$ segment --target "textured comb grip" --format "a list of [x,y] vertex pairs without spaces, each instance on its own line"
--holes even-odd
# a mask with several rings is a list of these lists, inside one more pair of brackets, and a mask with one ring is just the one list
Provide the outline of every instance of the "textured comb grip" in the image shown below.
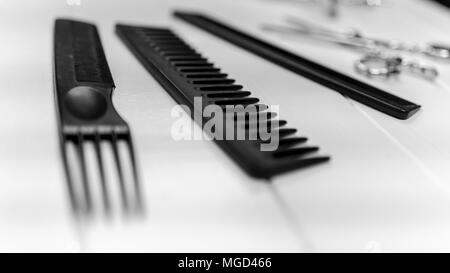
[[55,20],[54,38],[54,60],[55,94],[62,130],[66,133],[75,135],[81,132],[86,133],[97,133],[101,135],[108,134],[113,131],[119,134],[128,132],[128,126],[114,109],[111,98],[114,87],[114,83],[110,72],[96,26],[87,23],[63,19]]

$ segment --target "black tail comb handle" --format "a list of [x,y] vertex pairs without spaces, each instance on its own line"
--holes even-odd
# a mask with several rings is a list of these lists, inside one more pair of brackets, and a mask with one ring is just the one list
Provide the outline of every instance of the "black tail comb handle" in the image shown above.
[[[178,103],[188,106],[193,114],[195,114],[195,97],[201,97],[203,101],[202,110],[208,105],[215,105],[223,109],[229,106],[241,105],[246,106],[250,105],[254,107],[257,119],[250,118],[251,113],[244,112],[244,122],[237,125],[245,127],[246,133],[255,128],[255,123],[251,127],[252,122],[257,122],[256,126],[267,126],[273,122],[276,115],[268,112],[268,106],[259,103],[259,99],[252,97],[251,92],[243,90],[243,86],[239,85],[219,68],[205,58],[169,29],[140,27],[123,25],[116,25],[116,32],[125,44],[148,71]],[[304,146],[307,139],[303,137],[295,137],[297,130],[286,128],[286,121],[278,121],[274,129],[279,134],[279,147],[274,151],[260,151],[260,144],[264,142],[259,137],[255,140],[215,140],[218,145],[250,175],[259,178],[269,178],[278,174],[328,161],[329,157],[316,156],[312,155],[318,151],[318,147],[308,147]],[[206,122],[208,118],[200,117]],[[265,118],[260,113],[266,113]]]
[[175,11],[174,16],[210,33],[282,67],[336,91],[357,101],[393,117],[400,119],[407,119],[414,115],[420,108],[420,106],[382,90],[324,66],[300,56],[287,51],[281,48],[252,36],[205,15],[194,13]]

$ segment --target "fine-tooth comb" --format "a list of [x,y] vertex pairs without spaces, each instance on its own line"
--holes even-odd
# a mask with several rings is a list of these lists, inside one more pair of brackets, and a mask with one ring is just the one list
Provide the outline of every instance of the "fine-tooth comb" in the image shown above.
[[[121,207],[125,213],[139,212],[142,208],[140,188],[135,157],[130,130],[127,124],[115,111],[111,98],[115,86],[110,72],[96,27],[88,23],[59,19],[55,21],[54,36],[54,72],[56,105],[59,116],[59,128],[61,143],[61,149],[71,203],[73,209],[76,213],[89,214],[103,209],[108,214],[116,207]],[[119,204],[115,204],[114,200],[121,200]]]
[[382,90],[358,80],[298,55],[294,54],[274,45],[252,36],[212,18],[201,14],[177,11],[174,16],[248,51],[282,67],[338,92],[372,108],[399,119],[408,119],[420,110],[420,106]]
[[[252,97],[250,92],[242,91],[243,87],[230,78],[169,29],[139,27],[123,25],[116,25],[116,31],[122,40],[143,65],[178,103],[188,106],[195,116],[195,98],[201,97],[203,101],[202,110],[208,105],[217,105],[223,112],[229,105],[254,106],[256,114],[256,119],[250,118],[255,116],[250,113],[244,112],[245,122],[235,125],[245,129],[247,134],[256,127],[250,125],[256,122],[258,128],[266,122],[266,128],[275,121],[275,113],[268,113],[268,105],[258,104],[259,99]],[[264,142],[259,136],[256,140],[228,140],[215,140],[218,145],[226,152],[250,175],[259,178],[268,178],[281,173],[328,161],[329,157],[312,156],[313,152],[319,151],[317,147],[310,147],[302,146],[308,139],[294,136],[297,130],[285,128],[286,121],[276,120],[275,129],[279,136],[279,147],[274,151],[260,151],[260,144]],[[231,114],[235,120],[237,111]],[[204,123],[208,120],[203,117]]]

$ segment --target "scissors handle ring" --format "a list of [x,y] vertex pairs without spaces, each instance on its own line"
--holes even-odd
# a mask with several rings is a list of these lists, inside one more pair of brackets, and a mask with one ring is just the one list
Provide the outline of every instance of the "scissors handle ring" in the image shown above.
[[363,57],[357,61],[356,60],[355,66],[356,70],[360,73],[369,76],[383,76],[387,77],[396,74],[400,73],[401,67],[403,62],[401,57],[385,57],[378,55],[367,54]]

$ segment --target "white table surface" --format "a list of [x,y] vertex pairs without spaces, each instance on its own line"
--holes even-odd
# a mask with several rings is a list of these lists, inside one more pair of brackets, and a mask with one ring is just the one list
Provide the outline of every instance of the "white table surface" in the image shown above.
[[[281,23],[285,15],[297,16],[339,29],[356,27],[373,36],[423,42],[436,40],[450,43],[447,27],[450,23],[450,12],[422,0],[391,0],[385,7],[369,10],[353,7],[345,8],[337,21],[327,18],[320,10],[290,3],[265,0],[230,1],[223,0],[157,1],[134,1],[81,0],[80,5],[69,5],[64,1],[0,1],[0,32],[2,36],[0,60],[0,112],[2,119],[0,130],[0,251],[260,251],[264,252],[331,251],[450,251],[450,125],[450,64],[436,63],[442,73],[439,80],[433,83],[407,75],[388,81],[366,78],[355,73],[352,64],[359,54],[336,46],[264,33],[258,28],[263,22]],[[172,141],[170,130],[174,120],[169,114],[175,102],[141,66],[114,33],[115,22],[148,25],[169,26],[264,102],[280,106],[280,115],[333,158],[331,163],[279,176],[267,183],[251,179],[211,141]],[[116,107],[132,127],[143,180],[143,193],[146,203],[146,213],[143,219],[79,222],[71,216],[59,151],[52,82],[52,28],[55,17],[68,17],[97,23],[117,89],[113,97]],[[172,18],[169,12],[175,7],[204,11],[277,44],[422,105],[422,110],[408,121],[397,120],[348,99],[335,92],[289,72],[196,28]]]

